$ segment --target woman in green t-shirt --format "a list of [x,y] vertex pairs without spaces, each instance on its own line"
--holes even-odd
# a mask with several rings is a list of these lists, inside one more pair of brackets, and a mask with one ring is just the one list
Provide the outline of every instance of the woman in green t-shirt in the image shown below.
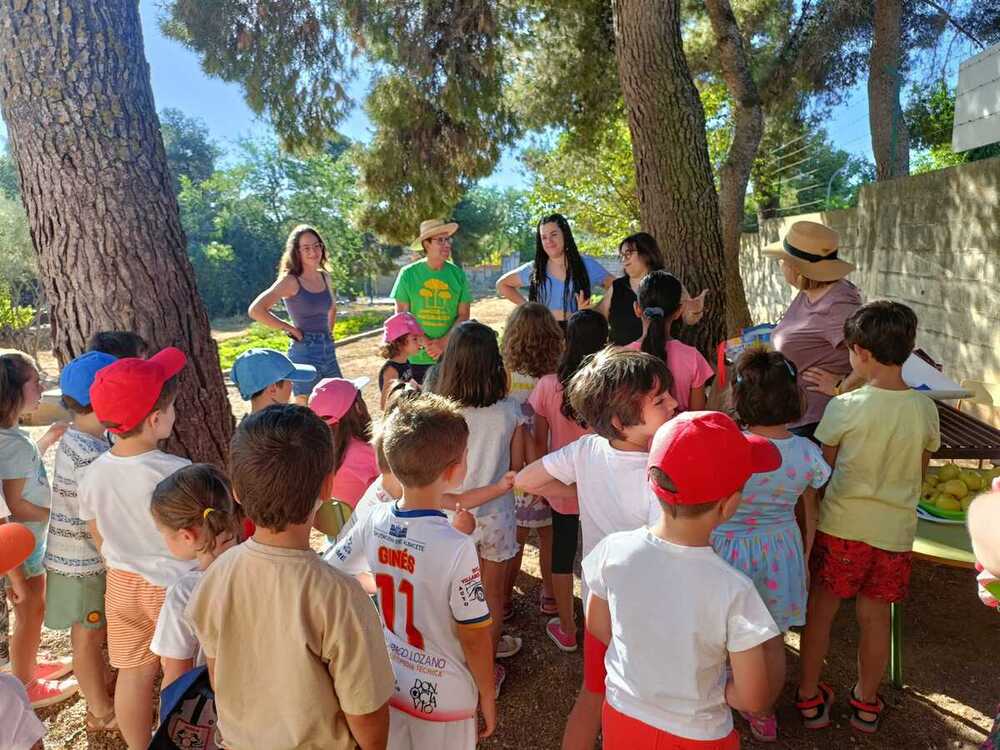
[[424,348],[409,360],[414,379],[421,384],[427,371],[438,359],[446,346],[449,335],[454,326],[470,317],[471,297],[465,272],[450,260],[453,234],[459,229],[457,223],[434,219],[421,222],[419,239],[425,257],[402,268],[397,276],[391,294],[395,301],[396,312],[410,312],[416,317],[427,337]]

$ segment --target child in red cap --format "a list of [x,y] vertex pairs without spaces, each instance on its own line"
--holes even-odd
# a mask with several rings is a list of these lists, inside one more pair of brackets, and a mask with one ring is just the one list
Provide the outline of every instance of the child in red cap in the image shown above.
[[166,348],[149,359],[123,358],[97,372],[89,392],[95,416],[118,438],[111,449],[96,458],[78,484],[79,514],[85,521],[105,561],[107,572],[105,603],[110,663],[119,670],[114,708],[120,729],[130,749],[146,748],[151,736],[153,688],[161,663],[149,648],[167,588],[196,565],[191,561],[180,561],[171,555],[151,516],[150,506],[154,488],[164,478],[191,462],[158,450],[158,443],[170,436],[175,420],[174,402],[177,391],[177,376],[187,362],[184,353],[175,348]]
[[[750,579],[717,556],[708,542],[713,529],[733,515],[741,501],[741,489],[751,474],[776,470],[781,456],[770,442],[756,435],[744,435],[732,419],[718,412],[687,412],[664,424],[653,438],[648,461],[649,486],[661,503],[662,513],[656,526],[612,534],[601,541],[583,561],[584,577],[590,589],[585,626],[595,638],[608,645],[606,691],[602,725],[605,750],[640,750],[664,747],[732,750],[740,746],[730,708],[760,712],[770,699],[763,645],[779,631]],[[732,679],[725,679],[727,657],[732,664]]]

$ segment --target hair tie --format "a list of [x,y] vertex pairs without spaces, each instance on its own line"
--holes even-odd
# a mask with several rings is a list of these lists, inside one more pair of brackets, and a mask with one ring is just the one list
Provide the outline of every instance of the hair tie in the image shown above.
[[659,307],[648,307],[643,309],[643,316],[647,318],[662,318],[665,314],[663,309]]
[[208,515],[216,509],[210,507],[206,508],[203,512],[203,519],[207,519]]

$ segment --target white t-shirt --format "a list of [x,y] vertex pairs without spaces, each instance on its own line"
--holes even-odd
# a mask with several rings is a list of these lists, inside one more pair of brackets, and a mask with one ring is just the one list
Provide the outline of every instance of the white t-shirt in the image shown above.
[[[510,443],[516,429],[524,420],[519,403],[509,396],[488,407],[465,407],[461,410],[469,428],[467,475],[461,487],[455,490],[456,494],[496,483],[510,468]],[[514,503],[513,491],[508,492],[469,511],[478,517],[498,512],[506,505],[513,511]]]
[[491,621],[480,574],[476,549],[471,538],[454,529],[443,512],[436,510],[401,510],[395,502],[379,504],[348,536],[325,554],[324,560],[352,576],[368,570],[375,574],[379,606],[397,688],[389,704],[412,716],[431,721],[457,721],[476,717],[478,691],[456,632],[459,625],[486,627]]
[[631,530],[658,522],[661,514],[660,506],[647,482],[648,453],[624,451],[612,447],[606,438],[592,434],[586,435],[556,451],[543,456],[543,466],[552,477],[566,484],[576,483],[579,505],[583,556],[587,555],[603,538],[612,533]]
[[733,731],[732,715],[724,696],[727,653],[745,651],[780,634],[751,580],[718,557],[711,547],[686,547],[667,542],[645,528],[609,535],[583,561],[583,574],[593,594],[609,602],[613,634],[605,657],[607,702],[618,711],[663,731],[694,740],[718,740]]
[[398,499],[391,496],[384,488],[382,475],[378,476],[366,490],[359,500],[352,513],[338,535],[335,543],[346,538],[356,524],[362,521],[380,504],[390,502]]
[[7,750],[28,750],[44,737],[45,727],[32,710],[24,687],[18,678],[9,673],[0,673],[0,748]]
[[185,615],[185,611],[195,589],[204,575],[204,571],[196,569],[183,575],[167,590],[164,602],[159,615],[150,648],[151,652],[159,656],[178,660],[195,659],[194,666],[201,666],[206,662],[192,624]]
[[150,509],[152,493],[159,481],[191,462],[156,449],[133,457],[118,457],[108,450],[92,462],[78,484],[79,513],[82,520],[96,520],[98,530],[103,540],[102,554],[108,567],[138,574],[154,585],[166,588],[174,583],[185,573],[196,567],[196,561],[180,561],[171,556],[154,522]]

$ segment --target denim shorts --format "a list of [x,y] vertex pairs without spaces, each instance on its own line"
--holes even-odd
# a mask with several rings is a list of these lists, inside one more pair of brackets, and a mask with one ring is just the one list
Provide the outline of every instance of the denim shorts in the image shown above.
[[329,378],[338,378],[342,376],[336,355],[335,345],[330,334],[317,332],[311,333],[303,333],[303,341],[293,341],[288,350],[288,356],[295,364],[305,364],[314,366],[317,371],[317,377],[313,381],[293,382],[293,392],[295,396],[308,396],[320,379]]
[[27,527],[32,533],[35,539],[35,545],[32,552],[23,564],[25,578],[32,578],[45,574],[44,562],[48,532],[48,521],[42,522],[23,522],[23,525]]

